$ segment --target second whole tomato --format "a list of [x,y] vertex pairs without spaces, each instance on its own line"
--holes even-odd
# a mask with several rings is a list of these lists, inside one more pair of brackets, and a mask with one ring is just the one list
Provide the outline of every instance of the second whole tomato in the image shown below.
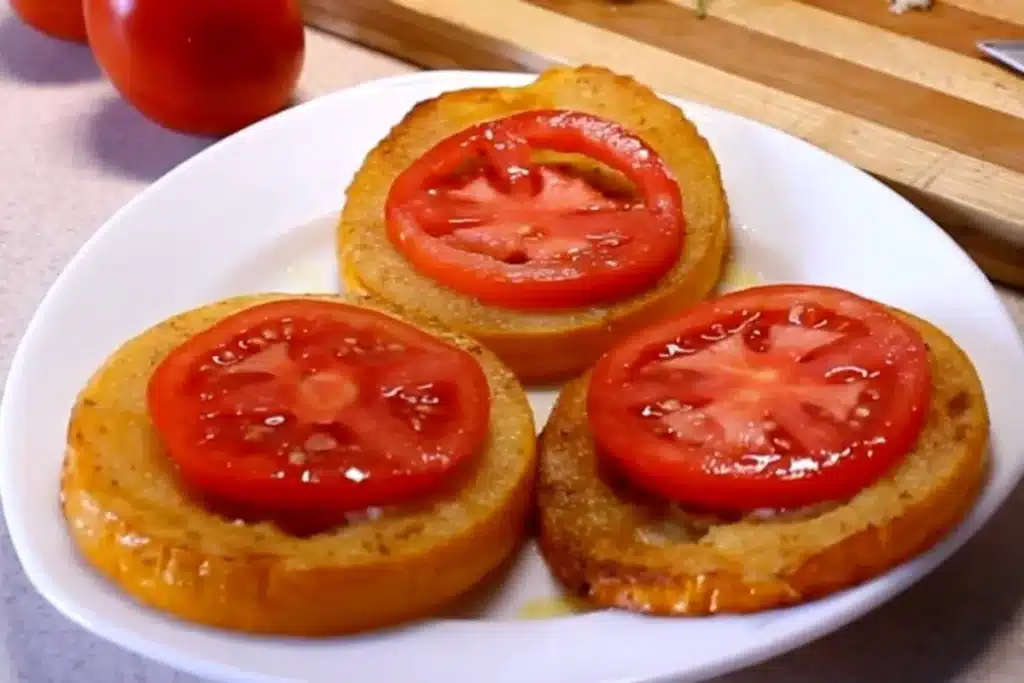
[[82,4],[79,0],[10,0],[11,7],[27,24],[52,37],[75,42],[85,42],[86,38]]
[[174,131],[208,135],[227,135],[286,107],[296,87],[304,59],[305,43],[303,24],[297,0],[84,0],[85,19],[90,44],[99,64],[122,95],[147,117]]

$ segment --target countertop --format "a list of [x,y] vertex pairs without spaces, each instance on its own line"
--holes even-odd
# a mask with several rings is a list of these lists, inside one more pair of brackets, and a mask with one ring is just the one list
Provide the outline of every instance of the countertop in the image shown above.
[[[76,250],[112,213],[160,175],[203,148],[206,142],[169,133],[146,121],[121,101],[101,76],[86,48],[43,38],[20,24],[4,0],[0,2],[0,385],[6,374],[14,349],[38,301]],[[1024,671],[1024,487],[1014,494],[987,527],[948,563],[903,596],[834,635],[761,666],[715,681],[728,683],[1020,683]],[[0,683],[183,683],[197,680],[141,659],[92,637],[60,616],[38,596],[23,576],[4,527],[0,525]],[[306,98],[379,77],[415,70],[410,66],[312,31],[308,35],[308,56],[299,93]],[[1001,294],[1024,330],[1024,296],[1003,290]]]

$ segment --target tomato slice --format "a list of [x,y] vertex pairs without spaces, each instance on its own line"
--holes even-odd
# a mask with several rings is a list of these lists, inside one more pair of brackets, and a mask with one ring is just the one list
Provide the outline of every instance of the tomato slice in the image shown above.
[[[677,182],[660,156],[637,136],[616,123],[584,113],[539,109],[476,125],[441,141],[400,174],[390,189],[385,208],[389,238],[414,268],[441,284],[496,307],[538,309],[577,307],[626,298],[651,287],[678,261],[683,240],[682,200]],[[622,173],[636,187],[636,200],[608,197],[582,179],[534,161],[535,152],[545,150],[588,156]]]
[[487,436],[490,406],[489,386],[480,366],[469,353],[384,314],[350,305],[320,300],[298,299],[260,304],[228,317],[174,349],[155,371],[147,388],[150,416],[185,484],[203,497],[252,510],[338,512],[392,504],[431,492],[444,484],[457,467],[477,454]]
[[918,333],[879,304],[838,289],[811,286],[775,285],[747,289],[706,302],[640,332],[604,355],[594,367],[588,391],[588,419],[599,451],[637,486],[693,508],[738,512],[760,509],[793,509],[821,502],[846,500],[882,476],[910,450],[922,427],[930,398],[931,380],[927,348]]

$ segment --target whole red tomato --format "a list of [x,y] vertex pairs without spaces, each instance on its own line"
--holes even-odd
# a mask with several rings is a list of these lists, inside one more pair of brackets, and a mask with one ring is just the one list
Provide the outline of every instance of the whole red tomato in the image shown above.
[[25,22],[40,31],[57,38],[79,42],[86,42],[86,33],[81,0],[11,0],[12,7]]
[[165,127],[182,132],[210,135],[227,135],[275,112],[289,104],[299,77],[305,53],[304,31],[297,0],[84,0],[85,20],[90,44],[99,64],[122,95],[145,115]]

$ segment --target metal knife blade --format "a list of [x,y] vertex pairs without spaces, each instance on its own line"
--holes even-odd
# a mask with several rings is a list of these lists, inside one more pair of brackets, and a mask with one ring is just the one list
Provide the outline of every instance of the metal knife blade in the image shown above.
[[1024,75],[1024,40],[986,40],[977,42],[977,47],[985,54]]

